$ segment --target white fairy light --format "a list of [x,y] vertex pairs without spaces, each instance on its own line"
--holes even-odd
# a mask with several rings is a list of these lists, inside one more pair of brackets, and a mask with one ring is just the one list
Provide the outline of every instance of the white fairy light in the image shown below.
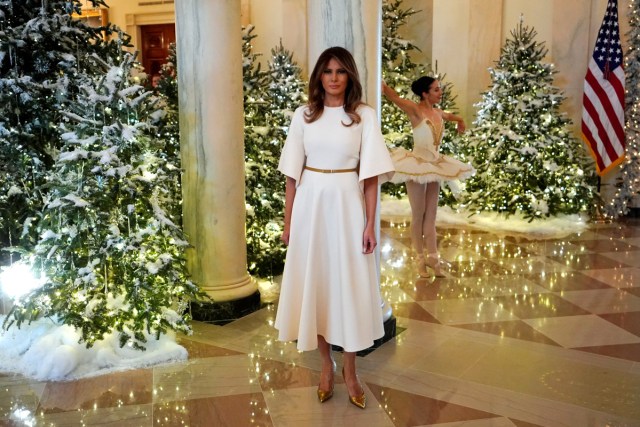
[[0,274],[0,289],[1,293],[13,299],[19,299],[33,290],[40,288],[46,281],[45,277],[38,278],[34,275],[29,265],[23,262],[17,262],[5,268],[4,268]]

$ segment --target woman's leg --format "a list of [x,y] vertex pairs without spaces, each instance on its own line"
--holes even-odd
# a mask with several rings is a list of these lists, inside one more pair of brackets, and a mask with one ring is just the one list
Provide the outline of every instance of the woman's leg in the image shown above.
[[365,408],[366,402],[364,390],[358,379],[356,371],[356,352],[343,352],[343,369],[342,371],[349,396],[349,399],[351,403],[363,409]]
[[426,243],[426,251],[428,255],[437,254],[438,250],[437,247],[436,216],[437,212],[440,186],[439,182],[431,182],[427,184],[425,202],[425,213],[422,231],[425,237]]
[[322,362],[320,381],[318,389],[324,391],[333,390],[335,365],[331,353],[331,345],[321,335],[317,335],[318,347],[321,356]]
[[418,256],[422,256],[424,249],[424,228],[426,205],[427,184],[422,184],[408,180],[406,183],[407,194],[411,208],[411,215],[412,215],[410,228],[412,244],[413,248]]
[[439,182],[432,182],[427,185],[425,204],[425,217],[423,227],[423,231],[426,242],[426,248],[427,256],[425,261],[425,265],[433,269],[436,277],[446,277],[442,269],[442,265],[439,261],[438,248],[437,244],[436,219],[437,210],[438,206],[439,192],[440,187]]

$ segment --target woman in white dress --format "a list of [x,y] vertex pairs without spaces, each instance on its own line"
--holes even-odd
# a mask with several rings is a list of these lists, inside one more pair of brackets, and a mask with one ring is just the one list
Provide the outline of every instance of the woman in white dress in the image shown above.
[[[425,277],[429,275],[426,267],[431,268],[437,277],[445,277],[437,250],[436,217],[440,187],[440,181],[446,180],[465,179],[475,172],[472,166],[445,155],[441,155],[438,151],[444,132],[444,120],[457,122],[457,130],[460,134],[466,129],[462,117],[440,110],[434,106],[441,101],[442,93],[439,81],[425,75],[413,82],[411,89],[420,99],[418,103],[402,98],[383,82],[382,87],[383,94],[407,114],[413,127],[414,146],[412,151],[401,148],[393,149],[391,153],[396,172],[391,182],[396,183],[405,182],[412,213],[411,228],[412,245],[416,254],[420,276]],[[425,250],[427,254],[426,260],[424,254]]]
[[285,227],[282,238],[288,248],[275,324],[281,341],[297,340],[297,349],[304,351],[318,349],[323,360],[317,395],[321,403],[333,396],[335,365],[331,352],[331,344],[344,348],[342,372],[351,403],[364,409],[366,403],[364,391],[357,377],[355,361],[356,352],[367,348],[384,335],[383,323],[374,251],[376,244],[375,219],[378,185],[393,175],[393,165],[381,133],[375,111],[362,102],[362,90],[354,58],[345,48],[331,47],[321,54],[310,77],[308,104],[297,109],[293,116],[278,168],[286,177]]

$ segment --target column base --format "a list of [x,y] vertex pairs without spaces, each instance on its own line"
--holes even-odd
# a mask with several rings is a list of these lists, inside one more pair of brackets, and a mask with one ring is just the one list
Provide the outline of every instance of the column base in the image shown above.
[[[384,329],[385,333],[384,336],[374,341],[374,343],[371,347],[357,352],[356,355],[363,357],[367,355],[372,352],[386,342],[390,340],[396,336],[396,319],[392,314],[391,317],[384,322]],[[332,345],[332,349],[336,351],[342,352],[343,348],[339,346]]]
[[260,300],[260,291],[255,291],[254,293],[246,297],[235,300],[221,302],[203,303],[191,302],[191,311],[193,320],[201,321],[207,323],[218,325],[224,325],[256,311],[260,309],[261,305]]

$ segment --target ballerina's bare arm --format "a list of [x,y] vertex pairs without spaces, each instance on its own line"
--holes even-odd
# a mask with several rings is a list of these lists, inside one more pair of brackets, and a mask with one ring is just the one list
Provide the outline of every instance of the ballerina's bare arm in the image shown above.
[[407,114],[414,128],[424,119],[420,111],[418,104],[412,101],[400,97],[396,91],[388,86],[382,80],[382,92],[389,100],[395,104]]
[[461,133],[465,131],[466,127],[466,126],[462,117],[456,115],[448,112],[442,111],[442,117],[444,120],[457,122],[457,129],[458,133]]

